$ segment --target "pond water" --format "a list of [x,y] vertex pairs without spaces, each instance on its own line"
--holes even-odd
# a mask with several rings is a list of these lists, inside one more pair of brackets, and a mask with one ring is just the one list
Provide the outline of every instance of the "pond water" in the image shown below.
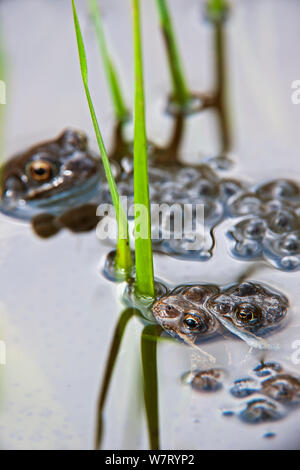
[[[114,284],[103,277],[102,268],[112,245],[99,241],[94,233],[75,235],[65,231],[46,241],[34,236],[29,224],[0,214],[1,263],[0,286],[0,338],[6,345],[6,365],[0,365],[0,447],[6,449],[93,449],[97,399],[112,335],[118,317],[123,308],[120,300],[124,285]],[[260,261],[234,260],[224,234],[233,222],[225,221],[215,230],[216,242],[214,256],[207,262],[190,262],[156,254],[154,260],[156,278],[171,287],[184,283],[208,283],[226,286],[235,282],[250,269],[247,279],[263,282],[286,295],[290,303],[286,325],[268,336],[268,342],[277,347],[268,351],[250,350],[247,344],[232,336],[204,342],[201,348],[215,358],[214,364],[199,352],[173,341],[158,341],[159,406],[161,449],[282,449],[299,448],[300,406],[280,403],[282,419],[255,424],[237,416],[245,405],[244,398],[234,396],[231,391],[235,381],[247,378],[258,382],[254,370],[261,360],[278,362],[285,371],[297,377],[300,371],[295,352],[300,339],[299,272],[284,272],[272,269]],[[234,145],[231,153],[236,166],[221,174],[259,184],[274,178],[285,177],[300,181],[300,166],[298,154],[300,108],[291,101],[291,83],[298,78],[300,59],[295,46],[299,35],[300,6],[298,2],[281,0],[233,1],[232,16],[227,24],[228,44],[229,85]],[[43,139],[53,138],[69,126],[85,131],[96,148],[80,77],[70,2],[54,0],[2,0],[0,4],[1,32],[8,60],[7,103],[5,110],[5,158]],[[140,352],[141,321],[135,317],[127,328],[106,405],[103,447],[111,449],[148,448],[142,396]],[[172,0],[172,9],[191,89],[208,90],[212,81],[211,30],[201,17],[202,0]],[[169,86],[163,46],[158,28],[154,2],[143,2],[148,131],[150,139],[164,144],[171,125],[170,120],[162,111]],[[132,61],[129,5],[119,0],[102,0],[105,22],[122,75],[128,102],[132,104]],[[113,121],[112,109],[92,27],[83,2],[77,2],[88,53],[91,86],[105,141],[109,146]],[[210,111],[188,118],[183,150],[184,160],[191,162],[217,154],[219,149],[214,114]],[[213,392],[204,392],[182,381],[182,376],[191,370],[213,368],[222,369],[222,387]]]

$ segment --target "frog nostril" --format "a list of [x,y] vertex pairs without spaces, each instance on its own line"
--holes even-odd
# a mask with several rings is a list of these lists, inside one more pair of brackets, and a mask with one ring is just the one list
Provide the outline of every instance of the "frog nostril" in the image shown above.
[[3,181],[1,185],[2,186],[1,190],[1,194],[3,198],[8,199],[14,198],[19,196],[24,190],[24,185],[20,178],[18,176],[12,175],[14,176],[10,176]]

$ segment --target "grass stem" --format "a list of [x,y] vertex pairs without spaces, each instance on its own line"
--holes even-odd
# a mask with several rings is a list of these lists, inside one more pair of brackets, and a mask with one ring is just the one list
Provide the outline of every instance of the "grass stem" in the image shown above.
[[175,102],[182,107],[186,107],[191,97],[189,92],[184,74],[182,63],[180,57],[172,21],[166,0],[156,0],[160,21],[162,31],[165,43],[170,73],[173,89],[172,97]]
[[101,156],[115,210],[118,226],[117,256],[116,257],[116,267],[124,271],[128,272],[131,270],[132,264],[131,254],[129,242],[128,223],[118,192],[115,180],[111,169],[109,160],[97,119],[88,85],[88,73],[86,55],[81,31],[78,18],[74,0],[72,0],[73,13],[78,49],[81,73],[87,100]]
[[102,23],[102,19],[100,9],[98,4],[98,0],[90,0],[90,7],[91,15],[98,41],[99,46],[103,61],[104,67],[112,98],[114,104],[115,116],[118,122],[125,122],[128,118],[129,112],[126,106],[124,97],[123,96],[119,79],[115,66],[112,60],[108,50],[103,27]]
[[139,294],[150,297],[154,297],[155,293],[154,285],[153,260],[151,233],[151,222],[149,193],[148,170],[147,144],[145,118],[145,110],[144,87],[143,74],[142,51],[140,24],[140,13],[139,0],[132,0],[133,26],[134,48],[134,61],[135,93],[134,116],[134,193],[135,215],[135,250],[136,272],[136,287]]

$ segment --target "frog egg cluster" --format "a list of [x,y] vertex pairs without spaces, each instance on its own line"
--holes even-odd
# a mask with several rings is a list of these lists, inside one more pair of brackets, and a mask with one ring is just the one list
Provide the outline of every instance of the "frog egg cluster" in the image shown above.
[[183,383],[190,385],[193,389],[199,392],[215,392],[221,390],[223,386],[223,381],[225,376],[225,372],[223,369],[213,368],[206,370],[194,370],[187,373],[182,376]]
[[[197,167],[179,165],[171,166],[159,166],[149,163],[149,191],[152,213],[152,237],[154,248],[158,251],[182,258],[205,261],[211,258],[214,245],[213,229],[227,218],[235,219],[235,224],[227,233],[232,245],[232,252],[235,256],[244,260],[265,259],[277,268],[288,271],[300,269],[300,186],[295,182],[285,179],[279,179],[256,186],[252,189],[245,183],[233,179],[223,178],[217,175],[212,164],[208,161]],[[134,204],[133,190],[134,184],[132,160],[124,156],[119,166],[118,177],[118,189],[121,196],[127,196],[128,208]],[[102,188],[101,201],[110,201],[109,188],[105,183]],[[160,217],[155,217],[155,210],[160,212],[160,205],[168,205],[171,210],[164,213]],[[196,205],[203,206],[203,218],[199,221],[196,216]],[[175,222],[182,219],[179,229]]]
[[[154,248],[159,251],[183,258],[190,258],[204,261],[212,257],[212,248],[214,244],[212,229],[223,220],[227,212],[228,201],[237,194],[242,192],[244,188],[238,181],[220,178],[210,166],[204,164],[197,167],[187,167],[180,165],[166,167],[149,164],[149,193],[151,204],[152,228],[152,237]],[[134,185],[133,172],[133,166],[128,164],[128,159],[124,158],[121,162],[121,169],[118,184],[118,189],[121,196],[126,196],[128,207],[132,206],[134,201],[133,189]],[[168,205],[171,211],[164,211],[160,217],[155,217],[163,204]],[[102,191],[101,200],[107,201],[109,197],[107,185]],[[203,217],[197,218],[196,205],[201,205],[203,209]],[[178,220],[182,222],[178,229]]]
[[278,363],[272,362],[260,363],[253,371],[254,376],[236,380],[230,390],[231,394],[242,401],[237,413],[240,419],[248,423],[259,423],[267,421],[279,420],[285,416],[292,407],[300,404],[300,378],[293,375],[285,371]]
[[300,186],[295,182],[284,179],[279,179],[256,187],[253,191],[242,194],[232,200],[229,206],[230,216],[235,218],[239,216],[239,221],[229,230],[228,235],[232,242],[232,251],[235,256],[248,260],[263,258],[279,269],[288,271],[300,269]]

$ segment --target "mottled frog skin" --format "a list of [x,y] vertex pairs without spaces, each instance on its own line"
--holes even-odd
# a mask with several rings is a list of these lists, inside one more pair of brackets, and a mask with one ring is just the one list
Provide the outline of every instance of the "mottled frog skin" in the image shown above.
[[245,282],[233,286],[216,296],[208,300],[208,306],[211,311],[218,316],[226,318],[234,325],[240,329],[246,330],[256,334],[262,334],[268,329],[276,327],[283,318],[285,317],[288,305],[288,301],[285,296],[269,289],[257,283],[249,282]]
[[9,215],[27,220],[42,212],[57,215],[86,202],[90,202],[95,194],[99,193],[99,185],[104,179],[100,160],[96,158],[89,149],[87,139],[84,133],[71,129],[67,129],[56,139],[41,143],[14,157],[7,162],[2,169],[1,188],[1,210]]
[[188,342],[193,342],[198,338],[205,338],[210,337],[215,334],[220,330],[221,326],[216,317],[210,311],[207,307],[207,303],[211,296],[217,295],[220,292],[218,287],[214,285],[197,285],[193,286],[179,286],[169,294],[162,297],[154,303],[152,308],[153,314],[156,320],[167,332],[173,336],[178,337]]
[[244,282],[222,289],[215,285],[180,286],[167,295],[162,296],[153,304],[152,311],[157,322],[170,334],[185,340],[190,343],[200,338],[207,338],[216,333],[220,333],[226,329],[234,333],[245,332],[250,334],[261,335],[267,331],[278,326],[286,315],[288,306],[288,299],[283,295],[257,283],[251,282]]

